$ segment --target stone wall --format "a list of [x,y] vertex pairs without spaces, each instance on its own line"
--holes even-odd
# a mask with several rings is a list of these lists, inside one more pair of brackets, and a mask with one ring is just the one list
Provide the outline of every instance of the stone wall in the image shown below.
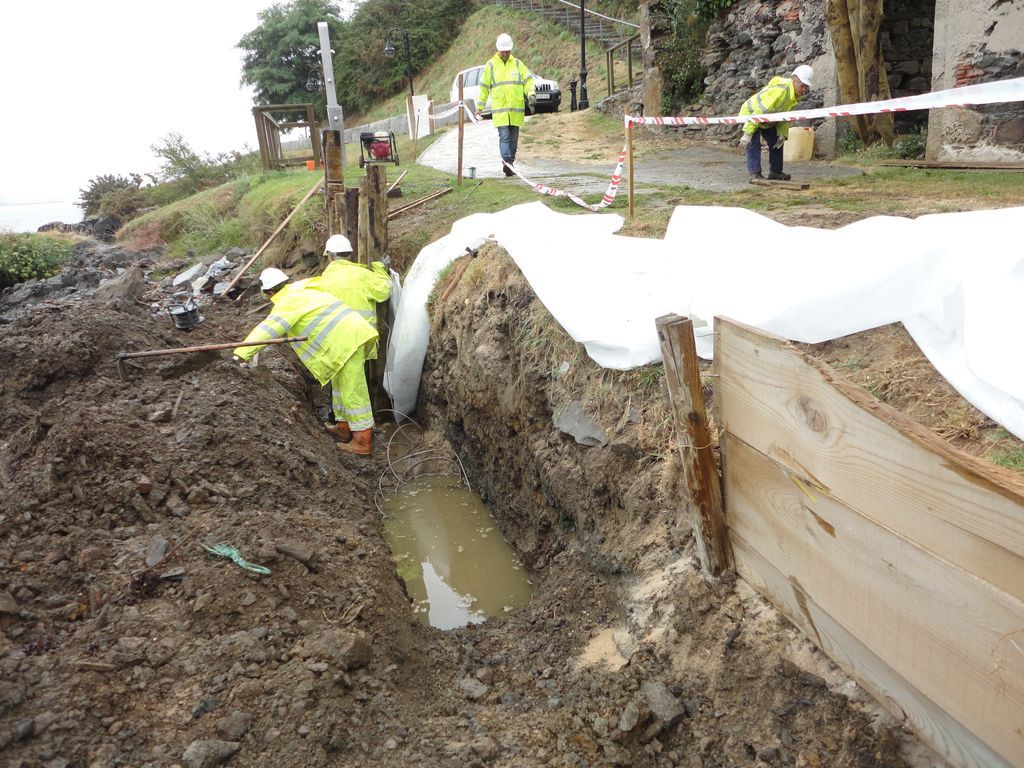
[[[935,0],[905,0],[899,3],[887,3],[880,36],[891,96],[896,97],[919,95],[930,91],[934,34]],[[917,111],[893,116],[896,134],[910,133],[927,125],[928,118],[927,111]]]
[[[880,36],[891,92],[894,97],[915,95],[954,86],[1024,76],[1024,0],[909,0],[887,3]],[[840,103],[831,41],[824,18],[824,0],[740,0],[711,22],[703,62],[708,70],[704,99],[686,110],[688,114],[735,115],[743,101],[775,75],[787,75],[798,64],[807,63],[815,68],[815,90],[800,103],[807,108]],[[971,109],[946,109],[899,114],[896,118],[896,133],[909,133],[928,124],[928,159],[1024,160],[1024,106],[1018,103]],[[645,79],[644,102],[646,115],[662,114],[658,53],[659,41],[671,33],[666,0],[645,0],[641,7],[641,38],[644,49]],[[815,122],[815,156],[833,156],[838,137],[850,129],[846,121],[827,120]],[[704,130],[709,139],[737,141],[740,133],[736,127],[712,126]]]
[[[702,102],[693,106],[690,114],[735,115],[744,101],[776,75],[787,76],[798,64],[811,64],[815,70],[816,89],[801,101],[801,106],[809,108],[836,103],[834,59],[826,29],[822,1],[801,2],[797,0],[741,0],[713,21],[707,34],[707,46],[702,62],[707,67],[706,90]],[[671,33],[666,5],[662,0],[648,0],[642,8],[642,41],[645,46],[645,73],[650,73],[650,66],[654,65],[654,81],[658,81],[656,65],[658,41],[664,35]],[[816,127],[816,155],[834,146],[834,128],[827,122]],[[724,141],[738,141],[741,132],[734,126],[711,126],[706,129],[706,137]],[[645,91],[645,114],[659,114],[660,89],[649,84]]]

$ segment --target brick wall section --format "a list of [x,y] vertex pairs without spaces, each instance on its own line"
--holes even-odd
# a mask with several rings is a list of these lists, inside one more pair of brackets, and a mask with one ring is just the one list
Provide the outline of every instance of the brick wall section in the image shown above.
[[[997,2],[978,2],[974,0],[936,0],[932,85],[934,90],[1024,76],[1024,0],[1001,0]],[[973,109],[948,109],[932,111],[929,119],[928,158],[937,160],[1024,161],[1024,103],[985,106]]]

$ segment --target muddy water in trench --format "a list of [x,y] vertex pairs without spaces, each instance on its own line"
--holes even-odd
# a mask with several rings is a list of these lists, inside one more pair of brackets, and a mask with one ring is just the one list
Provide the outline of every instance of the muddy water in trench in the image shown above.
[[532,586],[525,569],[500,532],[490,512],[477,495],[447,478],[423,477],[407,483],[383,502],[385,532],[397,569],[414,601],[414,611],[423,623],[441,629],[453,629],[513,610],[529,602]]

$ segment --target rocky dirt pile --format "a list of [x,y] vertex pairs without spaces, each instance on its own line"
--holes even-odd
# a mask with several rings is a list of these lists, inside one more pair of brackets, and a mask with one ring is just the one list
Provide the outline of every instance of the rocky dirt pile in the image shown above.
[[[899,766],[902,737],[886,718],[872,714],[854,690],[752,592],[729,584],[710,589],[695,574],[691,540],[672,503],[664,458],[652,456],[624,434],[603,447],[584,447],[553,427],[544,374],[519,365],[508,317],[533,300],[520,281],[485,294],[456,292],[459,308],[430,350],[423,410],[453,443],[484,488],[507,537],[523,552],[537,586],[534,601],[514,614],[448,633],[417,624],[387,551],[373,497],[385,462],[342,455],[320,428],[327,400],[288,351],[267,352],[255,370],[241,370],[223,353],[145,359],[129,367],[130,381],[118,378],[116,352],[221,342],[239,338],[266,313],[256,300],[205,305],[205,322],[190,332],[178,331],[167,316],[92,279],[67,277],[71,284],[44,296],[4,297],[0,330],[0,753],[10,766],[547,766]],[[73,268],[116,278],[110,260],[146,275],[157,257],[100,251]],[[258,575],[200,546],[225,543],[271,574]],[[146,294],[158,286],[143,276]]]

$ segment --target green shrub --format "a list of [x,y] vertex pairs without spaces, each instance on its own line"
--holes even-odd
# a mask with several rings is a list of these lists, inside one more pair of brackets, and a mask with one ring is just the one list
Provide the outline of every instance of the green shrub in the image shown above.
[[925,126],[914,133],[901,136],[894,142],[894,147],[897,157],[904,159],[923,159],[925,156],[927,141],[927,130]]
[[699,17],[707,19],[714,18],[719,12],[735,4],[736,0],[696,0],[695,12]]
[[672,31],[662,44],[660,64],[663,79],[662,86],[663,96],[661,108],[664,113],[675,114],[687,105],[699,99],[705,88],[704,80],[708,69],[701,63],[708,26],[707,17],[697,13],[697,0],[671,0],[664,5]]
[[100,216],[112,215],[117,217],[123,224],[133,218],[141,208],[146,207],[146,197],[143,191],[137,188],[125,188],[123,189],[115,189],[105,194],[101,200],[98,212]]
[[104,200],[108,195],[118,193],[131,197],[137,195],[141,201],[141,191],[142,177],[138,174],[133,174],[129,177],[111,174],[103,174],[90,179],[85,189],[80,190],[78,207],[82,208],[85,217],[95,217],[104,214],[102,209]]
[[73,249],[73,241],[64,237],[42,234],[13,233],[15,234],[0,234],[0,290],[33,278],[44,278],[55,274]]
[[872,161],[898,159],[922,159],[925,155],[927,140],[927,129],[923,127],[913,133],[897,136],[891,148],[880,142],[867,146],[863,144],[854,131],[850,130],[842,134],[837,143],[837,156]]
[[841,133],[837,141],[837,155],[844,156],[854,155],[864,149],[864,144],[859,138],[853,130],[846,130]]

